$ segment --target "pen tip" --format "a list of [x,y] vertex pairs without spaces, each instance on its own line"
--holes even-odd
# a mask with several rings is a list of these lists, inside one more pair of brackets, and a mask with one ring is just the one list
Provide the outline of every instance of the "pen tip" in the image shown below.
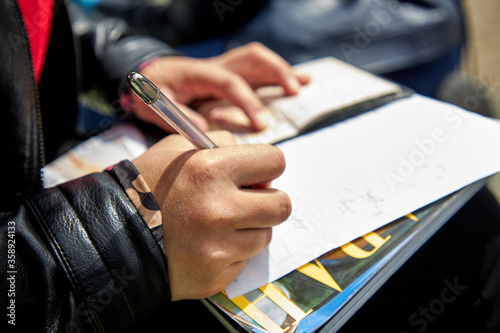
[[136,94],[147,104],[152,104],[158,99],[159,95],[159,90],[152,82],[142,75],[136,72],[132,72],[127,75],[128,83],[132,90]]

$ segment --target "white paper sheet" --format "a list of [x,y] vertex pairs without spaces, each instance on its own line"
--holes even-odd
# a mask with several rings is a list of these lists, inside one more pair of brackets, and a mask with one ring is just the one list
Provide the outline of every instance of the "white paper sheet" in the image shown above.
[[225,291],[232,298],[255,289],[277,279],[295,269],[327,252],[418,209],[471,183],[500,171],[500,122],[471,113],[447,104],[428,99],[417,95],[388,105],[318,132],[289,141],[279,145],[287,158],[287,170],[272,186],[283,190],[291,197],[293,208],[292,214],[288,221],[273,229],[273,238],[267,250],[251,260],[240,276]]

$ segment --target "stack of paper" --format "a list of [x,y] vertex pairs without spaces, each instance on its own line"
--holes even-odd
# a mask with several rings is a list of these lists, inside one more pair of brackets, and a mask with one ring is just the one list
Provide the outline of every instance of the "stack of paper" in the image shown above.
[[280,144],[287,161],[287,171],[272,185],[284,191],[291,197],[293,209],[290,219],[274,229],[271,244],[265,252],[251,260],[240,276],[225,290],[229,298],[248,292],[275,280],[326,252],[399,218],[478,180],[500,171],[500,122],[461,109],[453,106],[416,95],[392,103],[325,129]]

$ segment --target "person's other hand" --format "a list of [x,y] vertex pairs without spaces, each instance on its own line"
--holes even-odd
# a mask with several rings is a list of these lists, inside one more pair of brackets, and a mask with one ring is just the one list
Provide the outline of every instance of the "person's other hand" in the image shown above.
[[239,275],[248,260],[264,250],[271,240],[272,227],[286,220],[291,212],[291,203],[289,198],[284,192],[268,187],[271,181],[281,175],[285,167],[284,156],[278,148],[270,145],[234,145],[234,138],[226,132],[223,133],[210,133],[211,138],[221,147],[216,149],[197,150],[185,139],[177,135],[171,135],[150,148],[147,152],[133,161],[149,186],[161,209],[165,251],[168,261],[168,271],[172,300],[206,298],[222,290]]
[[[282,86],[286,94],[296,94],[300,85],[309,83],[309,78],[302,74],[293,73],[291,66],[281,57],[261,44],[253,43],[231,50],[220,56],[204,59],[200,59],[185,57],[167,57],[154,59],[146,67],[141,70],[141,74],[149,79],[203,130],[209,130],[208,120],[187,105],[196,100],[210,98],[226,100],[243,110],[250,121],[251,129],[255,131],[263,130],[266,126],[257,118],[257,113],[263,109],[263,104],[254,91],[255,88],[266,85],[277,85]],[[173,131],[167,124],[136,96],[132,93],[132,101],[136,116],[141,120],[152,123],[169,132]]]
[[264,86],[276,85],[280,86],[284,89],[285,95],[292,95],[296,94],[301,86],[309,83],[310,79],[309,75],[298,73],[294,73],[292,68],[288,62],[280,56],[262,44],[255,42],[228,51],[219,56],[210,59],[223,67],[239,75],[254,89]]

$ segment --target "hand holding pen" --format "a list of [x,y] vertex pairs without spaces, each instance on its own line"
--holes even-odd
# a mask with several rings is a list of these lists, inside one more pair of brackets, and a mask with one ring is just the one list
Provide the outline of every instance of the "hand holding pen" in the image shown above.
[[[168,273],[172,300],[206,298],[222,290],[240,274],[248,260],[264,250],[271,240],[272,227],[286,220],[291,212],[291,201],[284,192],[264,186],[281,175],[285,167],[284,156],[278,148],[270,145],[235,145],[233,136],[227,132],[212,133],[210,138],[188,121],[174,105],[166,100],[156,87],[137,74],[132,74],[129,78],[132,88],[155,112],[159,112],[188,139],[175,135],[168,136],[150,148],[133,162],[153,194],[161,213],[164,247],[168,263]],[[193,150],[191,142],[201,149]],[[219,143],[220,148],[215,149],[215,142]]]

